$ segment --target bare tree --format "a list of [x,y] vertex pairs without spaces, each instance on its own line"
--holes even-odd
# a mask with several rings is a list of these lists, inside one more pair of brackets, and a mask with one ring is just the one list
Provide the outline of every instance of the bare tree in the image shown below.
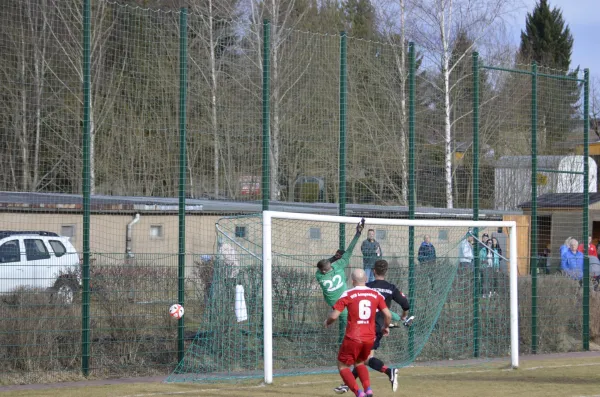
[[[447,208],[453,208],[454,204],[453,195],[453,172],[452,163],[453,151],[452,118],[462,115],[453,116],[452,112],[453,106],[451,93],[455,87],[451,83],[450,75],[453,71],[454,65],[458,65],[462,59],[470,54],[474,46],[481,43],[486,36],[494,29],[502,28],[505,16],[514,11],[513,0],[425,0],[414,2],[415,33],[428,54],[427,61],[437,65],[442,80],[440,85],[432,81],[435,89],[439,91],[443,97],[444,155],[444,173],[446,204]],[[452,51],[459,32],[466,32],[472,38],[472,44],[459,54],[455,54],[454,64],[451,64]]]
[[[90,182],[92,195],[95,191],[97,167],[96,156],[97,132],[104,122],[112,121],[113,106],[117,97],[122,79],[123,70],[128,58],[128,53],[121,54],[119,59],[107,59],[107,51],[110,47],[107,43],[116,25],[117,19],[113,17],[111,10],[112,4],[101,1],[93,3],[91,30],[91,78],[90,131]],[[82,35],[83,19],[81,2],[73,0],[49,0],[48,6],[55,10],[58,23],[56,27],[49,29],[48,33],[52,38],[63,60],[62,65],[78,78],[79,82],[84,83],[81,39]],[[50,71],[67,90],[72,91],[70,81],[64,81],[58,78],[64,71],[54,70]],[[70,92],[78,98],[79,104],[83,104],[83,96],[76,92]],[[72,109],[73,116],[79,118],[79,113],[76,109]],[[72,141],[74,136],[69,137],[63,135],[62,139]]]
[[407,35],[407,15],[410,11],[407,7],[407,0],[387,0],[380,9],[380,18],[385,36],[388,42],[396,45],[391,47],[394,57],[397,72],[400,82],[397,94],[392,96],[394,100],[398,99],[398,104],[400,108],[399,130],[397,130],[399,147],[397,149],[397,155],[400,161],[401,186],[400,190],[401,204],[406,206],[407,202],[408,181],[407,146],[407,133],[408,129],[406,83],[408,78],[406,53]]
[[[200,82],[209,88],[209,107],[210,127],[213,139],[213,165],[214,169],[213,192],[215,197],[219,197],[222,147],[228,148],[227,143],[222,143],[222,139],[219,129],[219,117],[225,117],[225,114],[219,114],[218,106],[222,89],[219,89],[219,83],[224,73],[224,68],[226,61],[225,53],[234,45],[235,37],[235,30],[238,26],[238,0],[225,1],[203,0],[197,0],[191,3],[190,11],[194,14],[194,23],[189,24],[193,39],[189,46],[194,49],[199,47],[200,51],[190,50],[190,59],[194,75],[198,75],[200,79],[192,79],[192,85]],[[204,64],[208,57],[208,65]]]
[[590,99],[589,97],[590,105],[590,113],[589,117],[590,121],[590,129],[595,135],[595,140],[600,140],[600,78],[595,77],[591,79],[590,86]]
[[7,120],[11,120],[13,135],[18,143],[19,157],[14,154],[7,147],[8,167],[13,175],[13,187],[24,191],[37,190],[42,179],[40,161],[40,155],[42,144],[42,121],[43,113],[48,106],[43,99],[46,87],[45,75],[52,46],[51,40],[48,36],[49,25],[53,19],[46,14],[53,11],[47,7],[47,0],[34,1],[26,0],[17,3],[5,5],[4,14],[9,20],[2,21],[4,33],[5,61],[2,70],[6,77],[6,82],[3,89],[8,100],[6,107],[10,111],[6,114]]
[[[270,36],[271,64],[271,109],[272,119],[270,132],[271,144],[270,150],[271,198],[277,200],[281,198],[281,191],[279,171],[280,167],[282,118],[282,104],[287,95],[291,95],[291,90],[300,80],[302,73],[296,75],[294,80],[285,88],[283,82],[286,77],[282,70],[281,50],[291,32],[291,28],[301,21],[305,14],[305,9],[298,14],[295,0],[269,0],[265,1],[251,0],[251,28],[256,38],[255,43],[261,43],[262,21],[267,18],[272,22]],[[259,56],[257,62],[261,71],[263,70],[262,59],[262,51],[255,51]]]

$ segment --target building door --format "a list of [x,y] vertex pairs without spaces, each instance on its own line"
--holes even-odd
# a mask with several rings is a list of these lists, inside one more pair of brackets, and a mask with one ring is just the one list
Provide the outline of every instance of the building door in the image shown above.
[[593,222],[592,237],[592,242],[595,246],[596,245],[600,242],[600,221],[595,221]]

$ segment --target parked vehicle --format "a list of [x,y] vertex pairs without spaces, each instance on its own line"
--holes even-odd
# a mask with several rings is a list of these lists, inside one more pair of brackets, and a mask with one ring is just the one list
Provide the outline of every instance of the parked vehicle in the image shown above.
[[79,256],[76,250],[67,237],[63,237],[53,232],[41,231],[0,231],[0,293],[5,294],[23,287],[49,290],[52,300],[56,302],[71,304],[80,287],[80,281],[77,276],[79,267]]

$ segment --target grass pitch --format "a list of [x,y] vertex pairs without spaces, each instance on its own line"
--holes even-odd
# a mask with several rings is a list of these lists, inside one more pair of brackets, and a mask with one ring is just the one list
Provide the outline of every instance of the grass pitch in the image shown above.
[[[395,394],[391,391],[389,382],[384,375],[371,371],[374,392],[377,397],[407,396],[414,397],[447,396],[525,396],[529,397],[561,396],[600,397],[600,355],[592,353],[584,354],[574,358],[561,355],[551,355],[532,358],[522,358],[519,370],[508,369],[506,363],[489,363],[482,365],[456,365],[451,367],[431,366],[417,366],[400,369],[400,389]],[[166,384],[155,382],[132,383],[132,381],[104,381],[109,384],[92,386],[83,382],[68,386],[58,384],[50,385],[21,386],[0,388],[0,396],[31,397],[53,396],[94,397],[131,397],[186,396],[229,397],[239,396],[256,397],[301,396],[317,396],[330,397],[335,395],[332,389],[341,382],[339,376],[331,374],[275,378],[274,384],[266,386],[257,380],[242,383],[210,384]]]

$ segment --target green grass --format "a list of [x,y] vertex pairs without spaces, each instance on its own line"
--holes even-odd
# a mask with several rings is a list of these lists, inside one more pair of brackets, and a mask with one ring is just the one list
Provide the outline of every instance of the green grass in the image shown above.
[[[600,377],[600,356],[592,353],[581,358],[563,358],[557,355],[541,356],[535,359],[523,359],[518,370],[507,369],[507,363],[489,362],[483,365],[459,365],[452,367],[428,366],[418,366],[401,369],[400,374],[400,386],[397,393],[390,392],[388,379],[381,374],[372,372],[373,388],[377,397],[407,396],[414,397],[447,396],[525,396],[529,397],[544,396],[600,396],[598,388]],[[341,382],[338,375],[313,375],[309,376],[275,378],[274,385],[264,386],[258,379],[236,384],[165,384],[157,382],[114,384],[92,386],[82,383],[75,387],[58,387],[54,385],[42,390],[0,388],[0,396],[7,395],[18,397],[67,396],[79,397],[84,395],[88,397],[112,396],[117,397],[194,396],[214,397],[231,396],[263,397],[288,396],[334,396],[332,389]]]

